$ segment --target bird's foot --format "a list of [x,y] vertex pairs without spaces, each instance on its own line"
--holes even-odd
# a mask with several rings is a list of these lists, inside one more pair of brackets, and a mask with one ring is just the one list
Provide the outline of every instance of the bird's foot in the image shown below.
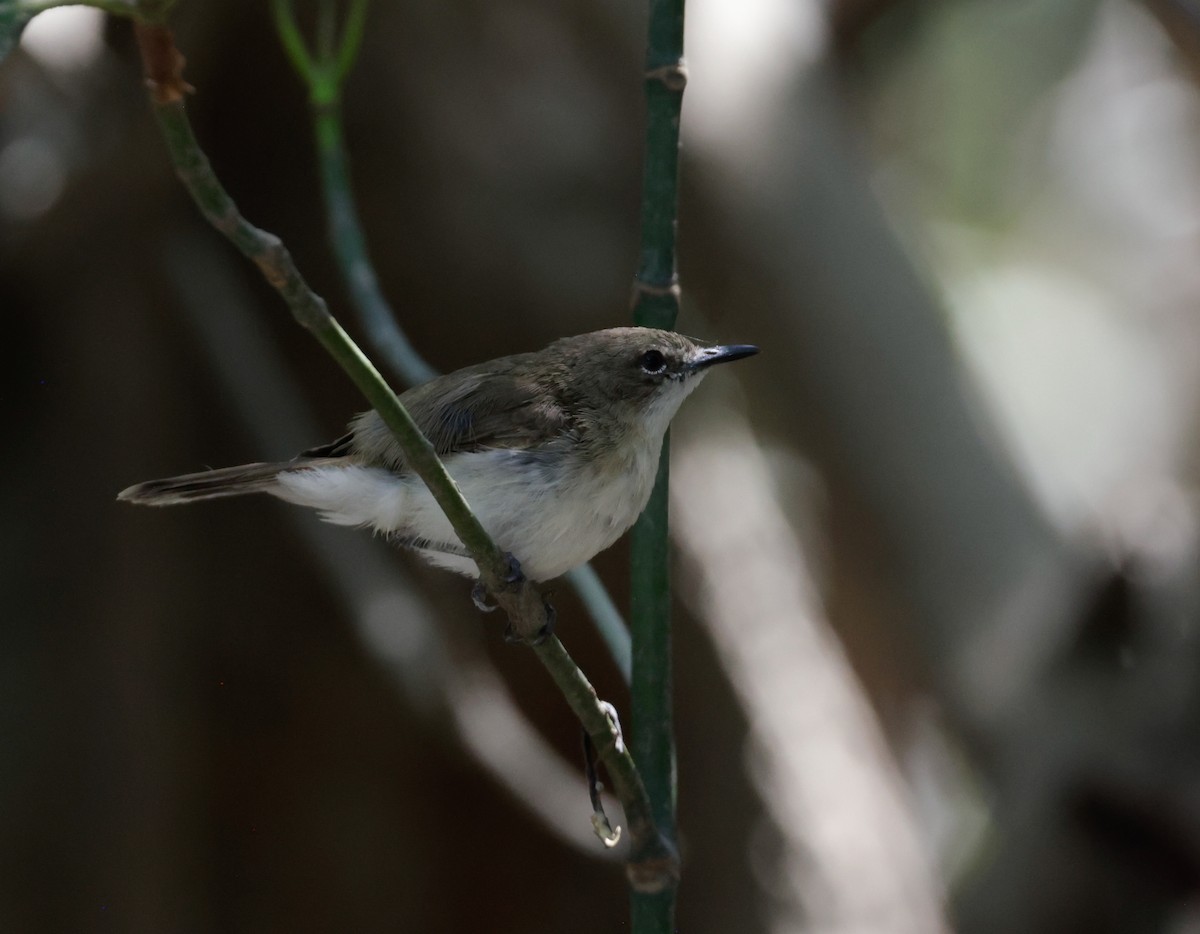
[[[542,595],[545,621],[530,640],[518,634],[510,623],[506,626],[504,634],[505,641],[511,644],[529,644],[535,646],[542,644],[553,632],[556,617],[556,613],[546,596]],[[506,566],[500,580],[502,592],[515,593],[526,583],[526,578],[518,560],[513,554],[506,552],[504,556]],[[475,581],[471,593],[472,600],[476,607],[483,612],[492,612],[500,605],[492,596],[482,579]]]
[[526,579],[518,559],[510,552],[505,552],[504,556],[507,566],[507,570],[503,579],[506,584],[513,588],[517,587]]
[[606,701],[600,700],[598,703],[608,719],[613,730],[615,746],[618,753],[624,753],[624,744],[622,728],[617,711],[614,705]]
[[487,613],[493,612],[498,608],[499,604],[491,601],[489,593],[482,580],[476,580],[472,587],[471,594],[471,599],[476,608],[482,612]]
[[[516,590],[525,579],[519,560],[512,554],[507,551],[504,556],[506,564],[506,569],[501,579],[506,590]],[[487,587],[482,579],[477,579],[472,587],[471,598],[476,608],[485,613],[493,612],[500,605],[492,600]]]

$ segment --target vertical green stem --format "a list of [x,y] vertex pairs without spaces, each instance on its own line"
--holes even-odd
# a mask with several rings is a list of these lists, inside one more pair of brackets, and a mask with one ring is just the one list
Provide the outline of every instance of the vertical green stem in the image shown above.
[[646,145],[642,192],[642,243],[635,287],[634,319],[637,324],[670,329],[674,327],[680,304],[676,264],[676,242],[680,115],[686,76],[682,57],[684,0],[650,0],[645,81],[646,104]]
[[664,444],[654,490],[649,504],[632,532],[631,615],[633,642],[632,675],[632,726],[631,749],[643,775],[655,820],[661,831],[674,841],[676,791],[672,704],[672,682],[668,545],[667,479],[669,470],[669,447]]
[[[632,532],[631,621],[633,645],[631,750],[642,774],[656,825],[673,845],[676,841],[676,777],[672,706],[670,590],[668,555],[668,507],[669,437],[665,440],[655,485],[649,504]],[[645,81],[647,107],[645,160],[642,195],[642,244],[635,282],[634,323],[672,330],[681,305],[676,262],[680,110],[686,78],[683,63],[684,0],[650,0]],[[674,930],[675,884],[658,892],[632,892],[631,925],[632,934],[667,934]]]

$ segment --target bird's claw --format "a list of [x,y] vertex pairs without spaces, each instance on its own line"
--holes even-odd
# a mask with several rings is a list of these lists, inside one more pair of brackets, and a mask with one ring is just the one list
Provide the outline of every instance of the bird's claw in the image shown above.
[[482,580],[477,580],[474,584],[471,591],[471,599],[476,608],[482,612],[487,613],[493,612],[498,608],[499,604],[491,601],[488,591]]
[[[506,568],[500,580],[506,592],[514,592],[518,590],[525,580],[525,576],[518,560],[511,552],[505,552],[504,557]],[[491,601],[488,591],[482,579],[475,582],[472,592],[472,599],[478,609],[484,612],[490,612],[496,609],[499,604]]]
[[598,703],[608,719],[613,730],[614,736],[615,747],[618,753],[624,753],[624,744],[622,728],[617,711],[614,705],[607,701],[599,700]]
[[[506,565],[505,571],[500,579],[506,592],[516,591],[525,580],[525,576],[518,560],[511,552],[504,552],[504,558]],[[482,612],[493,612],[500,604],[493,601],[482,577],[474,583],[471,593],[472,602]]]
[[503,579],[506,584],[514,588],[519,585],[524,581],[525,577],[519,561],[511,552],[505,552],[504,558],[507,564],[507,570]]

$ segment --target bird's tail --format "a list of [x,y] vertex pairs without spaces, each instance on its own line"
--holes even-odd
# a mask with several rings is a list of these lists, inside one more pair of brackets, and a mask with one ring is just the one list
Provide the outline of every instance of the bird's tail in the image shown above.
[[281,473],[301,470],[327,462],[327,458],[299,458],[291,461],[271,463],[256,463],[211,470],[168,478],[148,481],[129,487],[119,493],[118,500],[146,505],[163,506],[217,498],[271,492],[278,487],[277,479]]

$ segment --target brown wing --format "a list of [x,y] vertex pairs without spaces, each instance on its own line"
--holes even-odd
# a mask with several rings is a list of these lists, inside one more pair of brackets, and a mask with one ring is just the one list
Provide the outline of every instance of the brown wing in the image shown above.
[[[440,456],[485,448],[529,448],[550,437],[567,435],[573,428],[555,396],[538,385],[520,365],[521,358],[511,358],[503,374],[496,374],[493,363],[472,367],[439,378],[403,393],[400,399]],[[332,457],[350,454],[368,463],[384,465],[396,471],[405,468],[402,452],[376,412],[371,410],[353,419],[350,433],[332,444],[306,452],[304,456]]]

